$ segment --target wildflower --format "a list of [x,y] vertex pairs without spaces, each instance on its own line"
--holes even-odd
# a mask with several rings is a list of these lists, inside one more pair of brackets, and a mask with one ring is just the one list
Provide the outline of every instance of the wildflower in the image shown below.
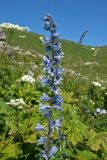
[[35,126],[35,130],[38,130],[36,131],[41,130],[45,130],[46,128],[42,126],[42,125],[38,123],[36,127]]
[[61,105],[63,101],[62,97],[60,95],[56,95],[51,98],[52,103],[54,103],[56,105],[62,106]]
[[44,158],[46,159],[44,160],[48,160],[48,158],[46,152],[47,151],[42,150],[41,153],[41,157]]
[[43,37],[39,37],[40,40],[43,41]]
[[42,105],[41,103],[40,107],[41,105],[40,110],[42,112],[44,112],[52,108],[50,106]]
[[48,78],[47,80],[44,76],[41,81],[42,86],[43,85],[47,85],[48,83]]
[[91,48],[91,50],[95,50],[95,48]]
[[27,37],[24,35],[19,35],[19,38],[23,38],[23,39]]
[[14,108],[22,110],[24,105],[26,104],[22,98],[18,98],[20,99],[12,99],[8,102],[5,104],[7,104],[14,107]]
[[[62,52],[61,48],[61,44],[58,39],[59,37],[59,33],[56,32],[56,28],[57,26],[53,19],[53,17],[49,14],[47,14],[47,15],[43,17],[44,23],[45,21],[44,28],[45,30],[50,31],[51,35],[50,37],[48,36],[40,37],[40,39],[45,46],[46,54],[43,58],[43,60],[44,70],[46,74],[43,78],[43,75],[41,79],[41,84],[42,84],[44,88],[46,86],[49,90],[49,94],[43,93],[41,97],[41,100],[43,104],[40,104],[40,111],[45,118],[47,118],[47,122],[48,124],[46,128],[47,132],[46,133],[46,138],[42,137],[38,140],[38,144],[44,144],[44,150],[41,151],[41,156],[47,160],[54,156],[56,153],[58,149],[57,146],[54,145],[54,142],[53,133],[56,132],[57,138],[59,142],[59,139],[60,135],[59,135],[62,124],[62,119],[61,117],[63,109],[62,108],[62,104],[63,100],[61,96],[60,95],[60,91],[59,84],[61,84],[62,80],[63,69],[61,68],[60,63],[64,53]],[[55,116],[53,120],[53,113],[57,110],[58,113],[60,118],[55,119]],[[39,125],[39,127],[36,127],[36,130],[44,130],[44,127]],[[56,144],[58,144],[57,141]]]
[[32,84],[36,81],[35,80],[32,76],[28,75],[23,75],[25,76],[21,77],[21,81],[26,82],[28,82]]
[[60,106],[57,105],[52,108],[60,111],[63,111],[63,108]]
[[102,109],[100,113],[101,114],[106,114],[107,112],[105,109]]
[[46,102],[50,100],[50,97],[46,94],[44,92],[41,98],[41,101]]
[[10,29],[16,29],[22,31],[28,31],[29,32],[30,31],[29,27],[22,27],[16,24],[6,23],[2,23],[1,25],[0,23],[0,27]]
[[6,103],[12,106],[25,105],[25,103],[23,99],[21,98],[19,99],[11,99],[10,102],[8,102]]
[[57,119],[54,121],[54,125],[56,128],[60,128],[61,126],[61,120]]
[[99,109],[98,107],[96,110],[97,113],[100,113],[101,111],[100,107]]
[[104,109],[97,108],[96,111],[96,113],[102,115],[103,114],[107,114],[107,111]]
[[93,86],[100,87],[101,87],[101,84],[98,82],[93,82],[91,83],[95,85]]
[[45,144],[47,142],[47,138],[45,137],[39,137],[41,138],[37,141],[39,146],[39,144]]
[[56,155],[57,149],[57,147],[56,146],[52,146],[52,147],[49,153],[49,157],[52,157],[55,153]]
[[22,110],[24,108],[22,106],[18,106],[18,109]]
[[58,95],[59,94],[59,90],[55,85],[51,87],[51,90],[54,94]]

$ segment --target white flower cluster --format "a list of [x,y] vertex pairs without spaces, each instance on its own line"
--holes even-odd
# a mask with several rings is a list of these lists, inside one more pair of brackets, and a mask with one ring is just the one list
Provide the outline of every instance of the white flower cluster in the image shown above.
[[9,102],[5,103],[14,107],[18,107],[18,109],[23,109],[23,105],[25,105],[25,103],[23,99],[22,98],[18,99],[11,99]]
[[92,49],[91,47],[91,50],[95,50],[94,46]]
[[16,24],[6,23],[2,23],[1,25],[0,23],[0,27],[10,29],[8,28],[15,29],[22,31],[28,31],[29,32],[30,31],[29,27],[22,27]]
[[27,37],[24,35],[18,35],[20,36],[18,37],[23,39]]
[[28,82],[32,84],[36,81],[35,80],[31,75],[23,75],[25,76],[21,77],[21,81],[26,82]]
[[99,115],[106,114],[107,114],[107,111],[104,109],[97,108],[95,114],[101,114]]
[[95,61],[91,62],[86,62],[83,64],[87,66],[90,65],[95,65],[99,66],[99,63]]
[[98,82],[92,82],[93,85],[97,87],[101,87],[101,84]]

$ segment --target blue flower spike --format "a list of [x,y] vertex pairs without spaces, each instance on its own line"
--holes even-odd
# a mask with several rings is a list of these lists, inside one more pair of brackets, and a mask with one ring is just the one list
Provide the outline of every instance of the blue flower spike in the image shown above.
[[[50,36],[45,36],[42,38],[42,42],[45,47],[46,53],[46,54],[43,58],[43,62],[44,70],[45,74],[41,81],[42,86],[44,87],[48,87],[49,91],[46,92],[48,93],[43,93],[41,97],[40,111],[42,115],[46,118],[47,127],[43,127],[39,122],[35,128],[36,131],[45,131],[44,136],[40,136],[40,138],[41,139],[37,140],[38,145],[42,145],[41,144],[44,146],[44,150],[41,150],[41,157],[46,160],[51,160],[55,155],[58,150],[59,146],[56,145],[59,144],[60,134],[61,136],[62,117],[62,113],[63,109],[62,107],[63,99],[60,94],[60,83],[61,85],[63,79],[62,78],[63,72],[64,70],[62,69],[60,64],[64,54],[61,49],[61,44],[59,41],[59,33],[56,31],[57,25],[54,20],[52,16],[49,14],[47,14],[47,15],[43,17],[44,24],[44,28],[45,30],[50,32]],[[58,112],[59,114],[59,119],[58,116],[55,120],[55,112]],[[57,136],[57,140],[55,139],[54,141],[54,134],[58,135]],[[58,139],[58,143],[56,142]]]

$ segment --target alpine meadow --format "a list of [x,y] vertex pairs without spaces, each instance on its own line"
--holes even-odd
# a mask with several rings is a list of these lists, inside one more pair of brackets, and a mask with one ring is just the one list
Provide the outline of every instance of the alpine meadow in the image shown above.
[[86,38],[83,33],[80,39],[80,42],[77,42],[60,39],[59,33],[57,33],[57,26],[55,18],[49,14],[45,14],[42,19],[44,29],[49,36],[46,35],[36,34],[30,31],[29,27],[23,27],[10,23],[4,23],[0,24],[0,159],[3,160],[107,160],[107,46],[101,46],[97,47],[85,45],[82,42],[82,38]]

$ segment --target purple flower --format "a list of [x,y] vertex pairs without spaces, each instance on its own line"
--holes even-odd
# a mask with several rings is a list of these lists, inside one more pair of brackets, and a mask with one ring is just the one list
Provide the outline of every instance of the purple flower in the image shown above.
[[61,58],[64,54],[60,49],[58,50],[56,50],[54,54],[54,56],[61,56]]
[[51,39],[49,38],[51,37],[45,36],[43,38],[43,44],[49,43]]
[[[46,135],[46,137],[42,137],[42,135],[38,141],[38,144],[44,144],[44,150],[41,151],[41,156],[46,160],[51,159],[58,149],[57,148],[54,144],[54,138],[53,133],[56,133],[57,131],[57,142],[60,137],[59,133],[62,123],[62,105],[63,99],[59,94],[60,88],[58,88],[58,87],[62,80],[62,76],[63,70],[60,65],[61,60],[63,56],[63,53],[61,49],[61,44],[58,39],[59,37],[59,33],[56,32],[56,28],[57,26],[53,19],[53,17],[49,14],[47,14],[47,15],[43,17],[44,22],[44,29],[48,31],[50,31],[51,35],[50,37],[48,36],[44,36],[42,39],[42,41],[45,46],[45,48],[47,55],[43,57],[43,60],[44,70],[46,74],[44,78],[41,81],[42,85],[48,87],[48,91],[49,95],[45,93],[41,96],[41,100],[43,103],[44,104],[40,104],[40,111],[45,118],[47,118],[47,129],[45,133]],[[39,130],[45,130],[46,128],[39,124],[38,124],[36,128],[34,129]],[[60,112],[59,117],[61,118],[59,119],[55,119],[55,115],[57,117],[58,115],[54,114],[57,109],[58,112]],[[55,141],[56,144],[60,144],[58,143]]]
[[55,129],[59,129],[61,126],[61,120],[57,119],[55,120],[50,120],[49,122],[51,130],[52,129],[57,128]]
[[49,72],[47,73],[53,77],[54,75],[54,68],[52,67],[46,72]]
[[46,94],[44,92],[41,98],[41,101],[46,102],[50,100],[50,97]]
[[51,26],[51,22],[50,21],[46,21],[44,27],[44,29],[48,31],[49,29],[50,31]]
[[45,151],[43,150],[42,149],[41,154],[42,158],[45,158],[45,160],[48,160],[48,158]]
[[44,21],[48,21],[52,19],[53,18],[48,12],[47,15],[43,17],[43,19]]
[[52,97],[51,100],[51,101],[53,104],[61,106],[61,105],[63,101],[63,99],[60,95],[56,95]]
[[56,128],[60,128],[61,126],[61,120],[57,119],[54,121],[54,125]]
[[57,105],[52,108],[58,110],[63,111],[63,108],[60,106]]
[[53,50],[56,51],[57,51],[61,48],[59,44],[54,44],[53,46]]
[[48,120],[50,117],[50,112],[45,112],[44,115]]
[[51,109],[51,107],[50,106],[42,105],[41,103],[40,107],[41,105],[40,110],[41,112],[45,112]]
[[47,70],[48,70],[52,67],[51,58],[49,55],[43,57],[43,63],[46,71]]
[[59,33],[55,32],[57,33],[53,33],[53,37],[56,38],[60,37],[59,36]]
[[59,90],[56,86],[52,86],[51,89],[52,92],[57,95],[59,94]]
[[58,75],[57,74],[54,78],[54,84],[60,84],[63,79]]
[[35,128],[36,131],[42,130],[46,130],[46,128],[42,126],[42,125],[38,123],[36,127]]
[[41,84],[44,85],[42,86],[47,85],[48,81],[45,77],[41,80]]
[[45,137],[40,137],[40,139],[38,141],[37,139],[38,145],[41,144],[45,144],[47,142],[47,138]]
[[52,50],[52,46],[50,44],[45,47],[45,48],[47,52]]
[[61,56],[59,54],[58,56],[54,56],[54,64],[56,64],[60,63],[61,59]]
[[55,33],[56,31],[57,24],[56,23],[52,23],[50,30],[51,32]]
[[52,146],[51,150],[50,150],[49,155],[50,159],[55,153],[56,155],[57,150],[58,150],[56,146]]
[[62,75],[63,71],[63,69],[61,68],[55,68],[55,74],[60,75]]

